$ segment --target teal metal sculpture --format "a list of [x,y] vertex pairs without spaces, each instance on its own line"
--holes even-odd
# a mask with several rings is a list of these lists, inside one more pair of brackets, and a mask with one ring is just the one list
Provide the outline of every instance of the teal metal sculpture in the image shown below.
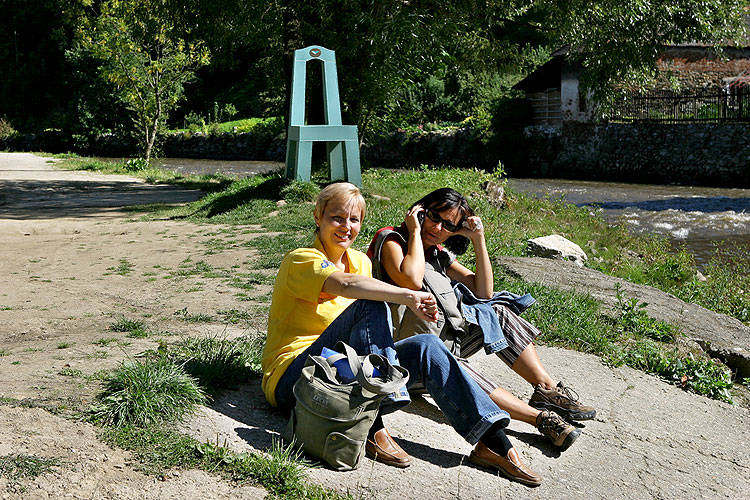
[[[295,51],[291,94],[289,127],[287,135],[286,178],[304,181],[310,181],[312,150],[312,142],[326,142],[331,180],[345,180],[361,187],[361,177],[357,125],[342,125],[335,56],[335,52],[320,46],[310,46]],[[322,71],[323,83],[323,99],[326,125],[305,125],[305,94],[307,61],[320,60],[323,65]]]

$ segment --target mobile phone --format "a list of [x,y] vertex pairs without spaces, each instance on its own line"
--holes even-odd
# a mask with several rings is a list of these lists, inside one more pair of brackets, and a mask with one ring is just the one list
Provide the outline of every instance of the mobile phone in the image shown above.
[[420,226],[422,226],[424,222],[425,216],[425,211],[423,210],[418,213],[417,216]]

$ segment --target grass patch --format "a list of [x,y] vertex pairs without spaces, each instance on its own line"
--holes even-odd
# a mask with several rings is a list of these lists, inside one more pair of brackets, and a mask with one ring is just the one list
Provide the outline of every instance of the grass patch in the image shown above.
[[128,338],[145,338],[149,336],[148,330],[145,324],[142,320],[134,319],[128,319],[123,317],[108,326],[110,330],[116,332],[127,333]]
[[118,342],[118,339],[113,337],[108,337],[110,338],[101,338],[93,342],[94,345],[105,347]]
[[[186,175],[150,166],[143,169],[134,169],[127,166],[127,158],[120,162],[111,162],[82,157],[72,157],[55,164],[57,168],[72,170],[82,170],[93,171],[111,174],[119,174],[128,175],[140,178],[150,183],[161,183],[177,185],[192,189],[196,189],[208,192],[220,190],[231,184],[234,179],[220,174],[206,175]],[[163,212],[158,205],[151,205],[146,207],[154,211]],[[142,212],[143,205],[136,210]]]
[[731,403],[732,399],[728,389],[732,386],[729,369],[710,360],[695,360],[691,354],[685,355],[679,353],[676,342],[679,332],[675,326],[648,317],[641,302],[620,296],[616,318],[600,313],[598,302],[584,294],[562,291],[540,285],[507,278],[506,288],[517,293],[529,292],[539,301],[524,314],[525,319],[536,325],[543,333],[538,339],[545,344],[559,346],[601,356],[604,362],[614,366],[626,365],[661,377],[666,381],[696,393]]
[[74,369],[69,367],[65,367],[58,372],[59,375],[72,377],[75,378],[81,378],[83,377],[83,373],[82,371],[78,369]]
[[182,309],[174,312],[173,315],[184,321],[192,323],[204,323],[216,321],[215,317],[210,315],[201,313],[195,314],[190,314],[187,307]]
[[119,260],[119,264],[116,266],[107,268],[107,270],[119,275],[125,276],[129,275],[132,270],[134,266],[124,258]]
[[203,338],[189,338],[185,340],[170,352],[169,356],[174,362],[183,366],[186,371],[198,379],[202,385],[212,391],[221,388],[230,387],[262,374],[260,364],[264,340],[259,337],[248,337],[236,339],[222,339],[210,337]]
[[103,441],[133,453],[135,468],[147,474],[163,476],[167,471],[176,468],[197,468],[221,475],[227,479],[241,483],[257,484],[268,490],[274,498],[286,499],[339,500],[349,498],[315,484],[307,483],[305,471],[309,464],[295,451],[275,442],[266,455],[251,453],[236,453],[221,445],[210,443],[200,443],[189,437],[168,428],[155,426],[144,428],[132,426],[103,428],[101,435]]
[[32,479],[49,472],[55,467],[59,466],[61,463],[60,459],[33,456],[24,454],[14,454],[0,457],[0,476],[8,478],[12,484],[24,479]]
[[124,363],[107,378],[104,391],[101,395],[98,402],[92,409],[92,420],[111,426],[133,425],[143,427],[155,424],[180,421],[193,412],[206,398],[205,393],[198,386],[196,381],[179,366],[162,357]]

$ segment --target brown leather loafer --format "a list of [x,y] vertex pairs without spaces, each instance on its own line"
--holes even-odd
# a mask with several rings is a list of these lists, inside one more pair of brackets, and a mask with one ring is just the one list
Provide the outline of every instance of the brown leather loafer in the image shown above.
[[541,476],[529,469],[526,465],[522,463],[514,447],[509,450],[507,458],[503,457],[486,447],[483,443],[479,442],[471,453],[469,459],[470,462],[481,467],[497,470],[509,479],[530,486],[537,486],[541,484],[542,480]]
[[365,450],[368,457],[385,464],[401,468],[406,468],[411,464],[412,458],[399,446],[388,432],[385,427],[375,432],[373,438],[368,438],[366,442]]

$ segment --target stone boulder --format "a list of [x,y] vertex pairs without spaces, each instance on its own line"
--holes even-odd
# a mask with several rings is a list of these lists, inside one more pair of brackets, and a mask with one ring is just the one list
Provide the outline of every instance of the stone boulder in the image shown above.
[[580,267],[584,265],[588,257],[580,246],[559,235],[551,235],[527,240],[527,251],[530,255],[540,257],[562,260],[568,260],[574,262]]

